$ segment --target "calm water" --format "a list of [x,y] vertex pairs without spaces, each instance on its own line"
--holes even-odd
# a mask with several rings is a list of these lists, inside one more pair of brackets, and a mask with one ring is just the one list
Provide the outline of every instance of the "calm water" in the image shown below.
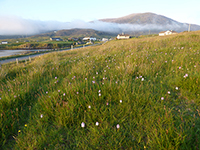
[[38,49],[40,50],[36,49],[34,50],[0,50],[0,57],[10,56],[13,55],[17,55],[32,51],[48,51],[48,49]]

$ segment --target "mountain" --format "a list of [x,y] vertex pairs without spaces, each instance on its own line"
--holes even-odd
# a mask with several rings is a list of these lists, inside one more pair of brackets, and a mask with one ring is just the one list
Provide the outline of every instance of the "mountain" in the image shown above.
[[117,23],[124,24],[128,23],[129,24],[155,24],[159,25],[172,24],[174,23],[178,24],[180,23],[174,20],[161,15],[159,15],[152,13],[137,13],[135,14],[130,14],[130,15],[118,18],[104,19],[100,19],[100,21],[107,22]]
[[[181,23],[170,18],[160,15],[153,13],[136,13],[134,14],[130,14],[130,15],[118,18],[100,19],[99,21],[110,23],[124,24],[128,24],[131,25],[140,31],[146,31],[151,30],[154,32],[158,32],[164,30],[175,30],[179,32],[185,31],[189,29],[188,28],[189,24],[185,23]],[[191,30],[196,31],[196,30],[200,30],[200,26],[199,25],[191,24]]]
[[111,37],[116,36],[116,34],[105,32],[95,30],[91,29],[81,29],[75,28],[77,29],[62,30],[49,32],[45,33],[32,36],[33,37],[43,37],[50,36],[48,37],[61,36],[65,36],[73,38],[81,38],[87,36],[92,36],[98,38],[107,37]]

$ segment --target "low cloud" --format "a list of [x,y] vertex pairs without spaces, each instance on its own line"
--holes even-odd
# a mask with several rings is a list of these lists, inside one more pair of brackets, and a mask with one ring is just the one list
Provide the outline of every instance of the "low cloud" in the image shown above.
[[59,22],[55,21],[47,21],[31,20],[23,19],[19,17],[7,16],[0,16],[0,35],[12,35],[29,34],[27,35],[33,34],[37,34],[43,32],[54,30],[58,30],[64,28],[66,23]]
[[0,16],[0,35],[29,35],[38,34],[44,32],[55,30],[69,29],[76,28],[92,29],[100,31],[111,32],[111,33],[132,32],[143,31],[154,30],[159,31],[171,29],[169,30],[187,30],[187,24],[176,23],[172,24],[167,24],[163,26],[159,25],[151,24],[142,25],[134,24],[126,24],[108,23],[99,21],[89,22],[85,22],[80,20],[76,20],[71,22],[67,22],[49,21],[29,20],[18,17],[10,16]]

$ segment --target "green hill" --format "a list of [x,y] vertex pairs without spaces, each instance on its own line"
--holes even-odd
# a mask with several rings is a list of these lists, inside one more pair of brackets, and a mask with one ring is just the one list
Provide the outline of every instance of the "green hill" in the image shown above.
[[200,77],[200,64],[199,60],[200,40],[200,31],[195,32],[183,33],[177,35],[162,37],[137,38],[128,40],[116,40],[108,42],[100,46],[91,47],[69,51],[49,54],[36,58],[30,62],[20,62],[17,66],[15,63],[5,64],[1,66],[0,79],[0,149],[187,149],[198,149],[200,144],[200,135],[199,131],[200,125],[200,89],[199,85]]
[[117,35],[115,34],[104,32],[98,31],[91,29],[70,29],[68,30],[60,30],[55,32],[55,31],[50,32],[37,35],[31,37],[45,37],[47,36],[52,37],[56,36],[57,37],[64,36],[74,38],[82,38],[86,36],[92,36],[97,38],[110,37],[114,37]]

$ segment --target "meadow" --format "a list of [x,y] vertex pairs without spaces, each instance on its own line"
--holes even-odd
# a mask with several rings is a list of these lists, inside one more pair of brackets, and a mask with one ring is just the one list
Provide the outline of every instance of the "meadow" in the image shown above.
[[0,149],[101,149],[187,149],[199,149],[200,145],[200,86],[199,88],[200,76],[199,52],[200,50],[200,31],[195,32],[181,33],[177,35],[162,37],[152,37],[136,38],[128,40],[113,40],[99,46],[90,47],[57,53],[53,53],[38,57],[30,62],[11,63],[2,65],[0,70]]
[[72,46],[70,45],[75,45],[75,42],[71,41],[63,41],[65,42],[61,41],[41,41],[39,42],[27,42],[11,43],[11,42],[8,44],[4,45],[0,45],[0,49],[7,50],[24,49],[50,49],[65,48],[69,48]]

